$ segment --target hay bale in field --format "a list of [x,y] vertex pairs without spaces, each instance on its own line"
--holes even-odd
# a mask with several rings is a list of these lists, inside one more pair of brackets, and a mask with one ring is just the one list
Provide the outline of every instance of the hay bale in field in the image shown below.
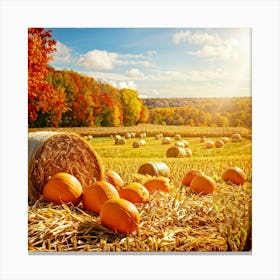
[[215,144],[214,141],[210,140],[209,140],[205,142],[205,148],[208,149],[214,148]]
[[234,134],[231,136],[232,142],[241,142],[242,141],[242,137],[239,133],[235,133],[237,134]]
[[170,144],[171,142],[171,138],[169,137],[164,137],[162,140],[162,144]]
[[200,139],[200,143],[205,143],[206,141],[206,137],[204,136],[203,135]]
[[116,135],[115,134],[114,139],[116,143],[119,139],[123,138],[119,135]]
[[132,143],[132,147],[135,148],[139,148],[140,146],[140,142],[139,141],[135,141]]
[[185,148],[189,147],[189,141],[187,140],[181,140],[181,142],[183,142],[185,146],[184,145]]
[[143,139],[147,137],[146,134],[147,133],[140,133],[139,136],[140,139]]
[[140,139],[138,142],[140,143],[140,146],[142,146],[146,145],[146,141],[144,139]]
[[130,139],[131,137],[131,133],[125,133],[125,139]]
[[169,177],[170,175],[170,169],[167,164],[166,164],[162,162],[149,162],[141,165],[138,170],[138,173],[144,175],[156,176],[160,176]]
[[185,148],[185,143],[181,141],[177,141],[177,143],[176,141],[174,145],[177,147],[180,147]]
[[102,180],[104,176],[104,170],[103,165],[99,156],[94,150],[83,138],[76,134],[72,133],[62,133],[47,131],[42,131],[40,132],[30,132],[28,135],[28,196],[29,200],[34,201],[38,199],[41,195],[48,178],[60,172],[66,172],[75,176],[80,182],[83,188],[91,184],[96,180]]
[[126,143],[126,139],[122,138],[118,138],[120,139],[115,140],[115,144],[118,145],[124,145]]
[[129,133],[131,134],[131,138],[135,138],[136,137],[136,133],[134,132]]
[[166,155],[168,157],[177,158],[181,158],[186,157],[186,152],[184,148],[174,146],[172,147],[171,147],[167,150]]
[[181,139],[181,135],[180,134],[176,134],[174,138],[176,139],[174,140],[180,140]]
[[186,157],[192,157],[192,150],[190,148],[186,148],[184,149],[186,153]]
[[224,146],[224,142],[222,140],[219,140],[215,141],[215,146],[216,148],[220,148]]
[[222,137],[221,140],[225,143],[223,144],[229,143],[229,138],[227,137]]

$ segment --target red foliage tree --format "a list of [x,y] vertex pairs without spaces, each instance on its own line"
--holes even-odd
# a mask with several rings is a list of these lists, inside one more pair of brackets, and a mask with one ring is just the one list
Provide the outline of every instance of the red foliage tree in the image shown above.
[[52,39],[52,35],[51,31],[47,31],[43,28],[28,28],[28,121],[29,125],[36,124],[36,126],[47,125],[58,125],[63,111],[64,111],[65,99],[65,95],[63,89],[55,89],[53,85],[49,83],[45,80],[48,74],[49,69],[48,67],[48,63],[51,59],[50,54],[55,51],[55,47],[56,41]]

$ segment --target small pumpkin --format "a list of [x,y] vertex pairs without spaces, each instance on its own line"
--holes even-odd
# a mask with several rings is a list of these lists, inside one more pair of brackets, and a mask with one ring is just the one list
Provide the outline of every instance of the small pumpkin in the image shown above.
[[216,184],[213,178],[205,174],[196,174],[192,180],[190,184],[190,188],[196,193],[205,195],[213,193],[216,189]]
[[105,178],[104,176],[105,181],[109,182],[111,184],[117,189],[118,189],[124,186],[124,182],[120,175],[115,171],[111,170],[107,170],[106,172],[105,170]]
[[136,206],[132,203],[124,199],[120,198],[114,198],[106,201],[101,208],[100,213],[100,220],[103,225],[108,228],[119,233],[123,233],[126,234],[131,233],[138,229],[140,221],[140,216]]
[[150,192],[148,193],[152,193],[156,191],[160,191],[169,193],[171,188],[170,184],[170,180],[168,178],[164,177],[156,177],[158,178],[153,178],[149,179],[143,184],[145,188]]
[[233,167],[228,169],[223,173],[222,177],[224,181],[229,181],[237,185],[243,185],[245,183],[246,179],[246,175],[244,171],[241,168],[237,167]]
[[99,214],[101,208],[104,202],[112,198],[119,198],[119,196],[118,192],[115,187],[111,184],[105,181],[96,181],[96,182],[89,186],[84,189],[82,201],[83,201],[83,205],[84,209],[94,213]]
[[191,170],[187,172],[184,176],[182,180],[182,185],[185,186],[190,186],[191,182],[193,179],[195,175],[200,174],[204,174],[200,171],[196,170]]
[[126,199],[127,200],[133,203],[144,203],[148,201],[149,197],[149,193],[147,189],[141,184],[136,182],[134,182],[127,184],[125,187],[119,190],[118,191],[120,198]]
[[76,205],[80,202],[83,190],[81,185],[78,179],[74,176],[68,173],[62,172],[60,172],[51,177],[44,187],[43,190],[43,198],[49,202],[53,202],[57,204],[68,203],[70,202]]

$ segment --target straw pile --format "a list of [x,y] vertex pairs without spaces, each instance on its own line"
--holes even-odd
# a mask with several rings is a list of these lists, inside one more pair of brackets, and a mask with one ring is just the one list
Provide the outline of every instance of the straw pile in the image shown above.
[[166,152],[166,156],[170,158],[170,157],[177,158],[181,158],[186,157],[186,153],[185,149],[180,147],[174,146],[172,147],[170,147]]
[[101,180],[104,174],[103,165],[98,155],[88,143],[81,137],[76,134],[70,133],[62,133],[41,131],[43,132],[32,132],[28,134],[28,175],[29,179],[28,194],[29,200],[34,201],[38,199],[42,193],[43,188],[46,183],[48,178],[59,172],[67,172],[78,178],[84,188],[85,187],[91,184],[96,180]]
[[175,251],[179,252],[202,251],[206,252],[213,251],[235,251],[250,250],[251,207],[250,203],[251,199],[250,187],[245,186],[236,190],[236,186],[220,184],[219,191],[207,196],[196,195],[187,187],[173,188],[171,194],[157,192],[151,195],[149,203],[136,205],[141,217],[139,230],[133,234],[124,235],[115,233],[102,226],[98,216],[90,214],[82,210],[82,206],[63,205],[57,206],[39,201],[28,209],[28,251],[44,252],[53,251],[76,251],[105,252],[118,251],[125,252],[129,251],[144,252],[156,252],[160,251],[169,252]]

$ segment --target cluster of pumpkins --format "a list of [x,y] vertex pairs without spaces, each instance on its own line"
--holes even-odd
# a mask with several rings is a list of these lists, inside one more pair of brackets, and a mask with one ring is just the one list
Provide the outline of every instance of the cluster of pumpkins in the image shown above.
[[[150,194],[156,191],[160,191],[169,193],[171,188],[170,182],[169,178],[162,176],[149,178],[142,184],[135,182],[125,184],[119,174],[112,170],[105,171],[105,177],[103,181],[98,181],[87,187],[83,188],[76,177],[68,173],[61,172],[56,174],[50,178],[44,187],[43,192],[43,196],[46,201],[58,204],[70,202],[77,206],[82,200],[83,209],[87,211],[92,212],[100,216],[101,223],[106,227],[116,232],[126,234],[131,233],[138,229],[140,221],[140,216],[135,204],[148,202]],[[200,171],[188,171],[184,176],[182,180],[182,185],[190,187],[194,192],[200,194],[212,194],[216,189],[216,182],[209,176]],[[235,184],[239,185],[243,185],[246,180],[245,172],[238,167],[234,167],[225,171],[222,177],[224,181],[230,181]]]

